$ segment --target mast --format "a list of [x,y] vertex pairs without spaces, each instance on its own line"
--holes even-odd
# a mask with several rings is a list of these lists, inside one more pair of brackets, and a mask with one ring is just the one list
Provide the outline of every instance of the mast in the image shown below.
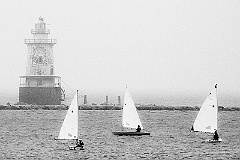
[[216,105],[217,109],[215,110],[217,110],[216,115],[217,113],[216,118],[217,116],[217,127],[216,127],[218,130],[218,102],[217,91],[217,84],[215,84],[216,94],[216,99],[217,103],[216,101],[217,107]]
[[[79,115],[79,110],[78,97],[78,89],[77,91],[77,124],[79,124],[78,113]],[[77,125],[77,141],[79,138],[79,133],[78,135],[79,130],[78,132],[79,128],[79,125]]]
[[123,105],[121,110],[122,112],[122,122],[121,120],[122,125],[120,126],[122,126],[122,130],[124,130],[124,128],[123,124],[124,126],[123,121],[123,109],[125,105],[126,102],[125,101],[126,97],[127,85],[126,83],[126,88],[125,92]]

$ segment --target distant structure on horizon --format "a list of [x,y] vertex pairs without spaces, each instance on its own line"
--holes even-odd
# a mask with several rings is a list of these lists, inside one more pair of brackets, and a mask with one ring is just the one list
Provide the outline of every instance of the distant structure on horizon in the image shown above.
[[56,39],[48,39],[48,34],[50,34],[50,30],[46,28],[46,24],[40,16],[39,21],[35,25],[35,29],[31,29],[31,34],[33,34],[33,39],[26,39],[24,41],[28,48],[26,74],[25,76],[20,76],[19,98],[19,102],[30,104],[45,105],[60,105],[64,98],[64,93],[61,87],[61,77],[54,75],[54,66],[53,47],[56,43]]
[[121,99],[119,95],[118,98],[118,105],[121,105]]
[[106,96],[106,100],[105,104],[108,105],[109,104],[108,100],[108,96]]
[[89,103],[87,101],[87,95],[84,95],[84,104],[85,104]]

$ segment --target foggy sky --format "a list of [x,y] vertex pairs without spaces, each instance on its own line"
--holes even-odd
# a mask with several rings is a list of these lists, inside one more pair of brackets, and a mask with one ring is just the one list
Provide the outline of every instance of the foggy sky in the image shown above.
[[12,91],[18,93],[19,76],[26,75],[27,47],[24,43],[24,38],[32,38],[31,31],[40,16],[44,19],[50,32],[49,38],[57,39],[57,44],[53,47],[55,74],[61,76],[66,90],[80,90],[82,94],[100,94],[104,96],[108,94],[124,94],[126,83],[130,92],[134,94],[160,95],[181,94],[204,94],[204,96],[213,89],[214,85],[218,83],[220,94],[240,94],[240,21],[240,1],[234,0],[229,1],[221,0],[199,0],[193,1],[181,0],[133,0],[129,1],[121,0],[89,0],[85,1],[75,0],[70,1],[48,0],[24,1],[4,0],[0,6],[0,27],[1,33],[0,40],[1,44],[0,51],[1,56],[0,71],[0,92],[7,92]]

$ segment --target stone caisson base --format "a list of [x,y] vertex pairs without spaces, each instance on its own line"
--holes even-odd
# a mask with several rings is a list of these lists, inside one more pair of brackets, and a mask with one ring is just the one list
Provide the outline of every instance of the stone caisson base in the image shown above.
[[62,92],[61,91],[61,87],[19,87],[19,102],[22,102],[28,104],[45,105],[60,105],[61,103]]

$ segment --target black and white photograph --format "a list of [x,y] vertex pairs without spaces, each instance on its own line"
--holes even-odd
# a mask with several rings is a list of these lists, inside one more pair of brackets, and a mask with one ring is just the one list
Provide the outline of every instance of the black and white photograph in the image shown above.
[[137,160],[202,159],[211,160],[240,159],[240,0],[234,0],[85,0],[2,0],[0,4],[0,57],[0,160],[20,159],[27,160],[68,160],[75,159],[98,160]]

